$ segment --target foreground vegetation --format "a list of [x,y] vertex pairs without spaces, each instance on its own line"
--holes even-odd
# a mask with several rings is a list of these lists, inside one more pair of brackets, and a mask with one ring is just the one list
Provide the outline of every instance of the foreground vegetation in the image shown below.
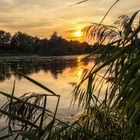
[[[73,106],[77,100],[78,104],[78,107],[82,109],[81,113],[74,122],[63,121],[56,118],[57,110],[59,102],[60,96],[55,93],[51,90],[34,80],[13,69],[14,72],[47,91],[47,94],[38,94],[34,93],[26,94],[19,98],[14,97],[15,82],[14,84],[12,94],[10,95],[1,91],[1,94],[9,98],[9,101],[0,108],[1,116],[6,115],[8,120],[8,125],[5,129],[9,130],[7,135],[0,138],[3,139],[11,136],[15,136],[15,139],[22,137],[34,140],[48,139],[53,140],[98,140],[122,140],[139,140],[140,138],[140,65],[140,42],[138,38],[138,35],[140,31],[140,22],[136,23],[134,22],[139,11],[134,13],[131,17],[124,15],[119,17],[116,21],[114,26],[110,26],[99,24],[94,24],[86,28],[85,27],[85,32],[89,35],[97,39],[100,45],[107,42],[105,49],[101,48],[90,54],[91,55],[100,54],[91,70],[84,73],[80,83],[72,83],[74,89],[72,99],[72,104]],[[46,109],[47,96],[53,96],[58,99],[54,113]],[[82,86],[86,81],[87,85],[86,89]],[[115,49],[110,49],[108,48],[113,45]],[[105,70],[104,74],[101,73]]]

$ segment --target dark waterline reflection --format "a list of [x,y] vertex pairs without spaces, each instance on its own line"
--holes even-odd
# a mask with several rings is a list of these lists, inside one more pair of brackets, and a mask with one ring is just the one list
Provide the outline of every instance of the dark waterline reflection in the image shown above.
[[[62,72],[65,71],[66,68],[71,68],[71,69],[77,66],[81,60],[82,57],[78,57],[76,56],[74,57],[69,58],[65,57],[61,57],[57,58],[58,57],[54,57],[48,58],[50,57],[40,58],[28,59],[24,58],[24,59],[19,58],[13,59],[14,58],[10,59],[9,58],[4,60],[6,63],[7,64],[0,64],[0,81],[2,82],[7,79],[10,79],[13,75],[15,76],[14,72],[13,74],[11,68],[17,69],[22,72],[26,75],[30,75],[31,74],[40,72],[42,70],[47,73],[48,71],[51,72],[51,73],[56,80],[58,76],[58,74],[64,73]],[[89,61],[93,61],[93,59],[91,58],[85,59],[87,60],[82,61],[82,65],[84,66],[88,65]],[[19,80],[20,79],[23,78],[18,76]]]

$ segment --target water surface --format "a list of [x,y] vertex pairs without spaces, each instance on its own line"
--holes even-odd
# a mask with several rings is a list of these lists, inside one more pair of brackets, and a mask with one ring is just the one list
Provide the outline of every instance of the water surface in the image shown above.
[[[41,83],[46,86],[52,90],[61,97],[60,100],[58,112],[64,115],[68,115],[76,113],[77,110],[75,106],[74,108],[69,108],[69,107],[71,100],[71,93],[73,89],[72,84],[71,86],[70,82],[74,82],[78,83],[79,82],[81,77],[84,70],[88,70],[92,67],[94,63],[92,58],[87,59],[81,62],[80,62],[84,56],[80,55],[81,56],[75,56],[53,57],[9,57],[11,58],[7,57],[0,58],[7,62],[7,66],[4,65],[0,65],[0,90],[8,93],[11,94],[13,86],[14,81],[16,78],[16,81],[15,96],[19,97],[24,94],[29,92],[44,93],[48,94],[46,91],[42,89],[30,82],[25,79],[14,74],[11,70],[11,68],[15,68],[19,70],[25,74]],[[57,98],[51,97],[48,100],[48,108],[52,110],[55,108],[56,104]],[[0,95],[1,96],[0,100],[1,100],[0,104],[2,105],[5,101],[6,99],[2,96]]]

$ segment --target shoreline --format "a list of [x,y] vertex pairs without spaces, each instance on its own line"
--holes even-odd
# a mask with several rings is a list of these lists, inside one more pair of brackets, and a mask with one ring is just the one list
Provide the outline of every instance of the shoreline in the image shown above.
[[10,56],[5,55],[1,56],[0,54],[0,61],[9,61],[10,59],[10,61],[25,60],[44,60],[45,59],[50,60],[54,59],[52,60],[57,59],[55,60],[63,59],[67,60],[68,59],[76,59],[80,57],[80,59],[81,59],[87,56],[89,54],[83,54],[79,55],[71,55],[57,56],[46,56],[32,55],[26,55],[22,56],[16,55],[12,56],[14,55],[8,55]]

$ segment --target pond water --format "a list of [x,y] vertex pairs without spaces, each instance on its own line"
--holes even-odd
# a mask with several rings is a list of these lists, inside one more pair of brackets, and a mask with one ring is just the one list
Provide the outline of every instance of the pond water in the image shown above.
[[[83,72],[88,69],[88,70],[92,67],[94,63],[93,58],[86,59],[85,61],[80,62],[85,56],[83,55],[79,55],[81,56],[75,56],[53,57],[10,57],[10,59],[7,57],[0,58],[6,61],[7,61],[7,66],[1,65],[0,66],[0,91],[2,91],[11,94],[13,86],[14,80],[16,80],[15,92],[14,95],[18,97],[19,97],[24,94],[29,92],[44,93],[48,94],[47,92],[24,78],[16,75],[11,71],[11,68],[15,68],[18,69],[25,74],[44,85],[52,90],[57,94],[60,95],[60,101],[59,105],[58,112],[64,115],[70,115],[76,113],[77,109],[76,107],[70,108],[69,108],[71,100],[71,93],[73,89],[72,84],[71,86],[70,82],[74,82],[78,83],[79,82]],[[48,100],[48,108],[52,110],[54,109],[56,105],[57,99],[51,96]],[[0,105],[2,105],[6,100],[6,98],[1,95],[0,101]]]

